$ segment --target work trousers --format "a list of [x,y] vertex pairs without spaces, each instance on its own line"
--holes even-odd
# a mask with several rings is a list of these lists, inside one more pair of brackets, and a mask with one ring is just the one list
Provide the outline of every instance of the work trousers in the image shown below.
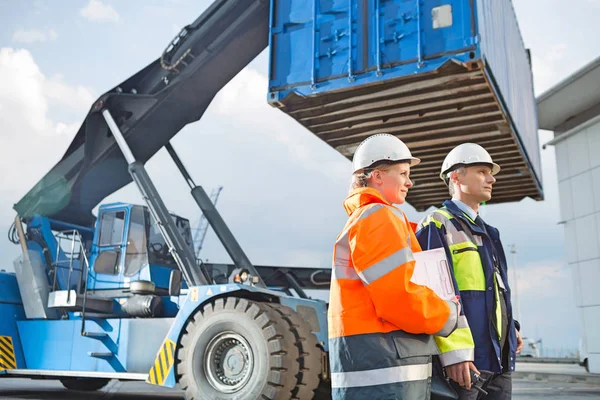
[[492,374],[486,371],[481,371],[482,378],[486,379],[486,381],[482,387],[488,394],[487,396],[475,389],[467,390],[459,386],[456,382],[450,381],[453,388],[459,396],[459,400],[510,400],[512,393],[512,380],[511,373],[507,372],[502,374]]

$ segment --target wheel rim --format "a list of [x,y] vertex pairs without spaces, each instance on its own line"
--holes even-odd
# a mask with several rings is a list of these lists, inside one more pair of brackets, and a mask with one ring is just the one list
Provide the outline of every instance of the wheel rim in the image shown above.
[[250,346],[243,336],[234,332],[223,332],[218,334],[208,343],[205,354],[204,361],[204,366],[209,383],[217,390],[224,393],[231,393],[237,391],[245,385],[251,376],[253,368],[253,358]]

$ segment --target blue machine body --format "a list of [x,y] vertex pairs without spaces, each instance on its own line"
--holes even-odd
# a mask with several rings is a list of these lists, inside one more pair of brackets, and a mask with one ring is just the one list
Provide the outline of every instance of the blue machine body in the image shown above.
[[[175,317],[146,319],[118,318],[92,318],[85,321],[85,331],[95,334],[107,334],[102,337],[81,335],[82,319],[77,315],[71,315],[69,320],[29,320],[25,317],[14,274],[0,273],[0,284],[4,290],[0,291],[0,311],[3,317],[0,321],[0,338],[9,337],[14,347],[15,364],[13,369],[23,369],[53,371],[63,371],[148,374],[154,364],[161,362],[158,354],[165,348],[172,353],[165,360],[168,373],[158,382],[147,382],[172,387],[176,384],[173,368],[175,347],[190,316],[206,303],[225,296],[247,297],[249,293],[254,293],[289,307],[307,316],[305,309],[309,311],[307,318],[319,343],[327,350],[327,333],[326,306],[324,302],[315,300],[289,297],[277,290],[263,289],[242,284],[228,284],[193,287],[186,293],[170,299]],[[1,341],[0,350],[7,350]],[[5,369],[0,369],[0,374],[6,374]]]
[[[163,237],[146,208],[142,206],[122,203],[111,203],[99,207],[96,229],[98,233],[94,238],[91,249],[90,263],[91,267],[89,276],[88,287],[93,290],[100,290],[126,288],[130,282],[142,280],[152,282],[159,288],[168,288],[171,271],[178,268],[174,260],[168,256],[168,249]],[[189,221],[176,215],[172,215],[191,248],[193,248]],[[111,252],[119,254],[113,269],[104,268],[100,271],[98,260],[106,252]],[[102,225],[107,227],[102,231]]]
[[[4,360],[10,363],[9,367],[20,368],[24,368],[26,364],[20,340],[17,322],[25,319],[25,315],[21,300],[16,278],[14,274],[5,272],[0,272],[0,353],[9,357]],[[0,375],[4,372],[5,368],[0,365]]]
[[[42,261],[37,267],[42,269],[48,286],[56,290],[81,292],[85,289],[95,295],[105,292],[115,293],[112,299],[113,311],[106,316],[98,315],[84,317],[80,311],[68,311],[59,319],[27,318],[15,273],[0,272],[0,357],[10,364],[0,364],[0,374],[9,373],[11,369],[44,371],[51,377],[53,371],[72,371],[77,373],[138,374],[136,379],[148,376],[149,383],[173,387],[176,383],[173,369],[176,345],[190,316],[206,303],[220,297],[233,296],[259,298],[289,306],[305,317],[323,348],[327,350],[327,335],[326,304],[321,301],[291,297],[279,288],[261,288],[241,283],[199,286],[190,288],[183,282],[181,295],[158,295],[161,305],[160,314],[152,318],[132,318],[121,305],[128,299],[127,292],[130,283],[141,280],[153,282],[157,288],[168,288],[171,272],[176,266],[163,250],[164,240],[153,229],[146,207],[122,203],[113,203],[100,206],[94,230],[82,229],[81,244],[90,263],[88,274],[76,273],[77,269],[85,266],[82,258],[70,259],[69,242],[62,244],[56,239],[62,234],[80,228],[36,215],[28,223],[27,230],[29,254],[38,252]],[[187,220],[173,215],[184,236],[192,234]],[[153,381],[149,378],[153,366],[170,372]],[[72,269],[57,269],[57,264],[71,265]],[[131,243],[140,245],[132,251]],[[84,285],[80,280],[86,276],[87,280]]]

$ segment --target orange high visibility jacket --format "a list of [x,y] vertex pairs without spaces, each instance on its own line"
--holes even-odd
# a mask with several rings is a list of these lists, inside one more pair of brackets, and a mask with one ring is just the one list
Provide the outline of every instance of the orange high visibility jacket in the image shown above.
[[352,192],[343,204],[350,218],[335,243],[328,315],[329,337],[329,349],[333,399],[400,398],[428,398],[431,373],[431,356],[439,353],[432,335],[447,336],[456,328],[458,315],[457,304],[439,298],[430,288],[410,282],[414,266],[413,252],[422,251],[413,230],[404,213],[384,200],[376,189],[361,188]]

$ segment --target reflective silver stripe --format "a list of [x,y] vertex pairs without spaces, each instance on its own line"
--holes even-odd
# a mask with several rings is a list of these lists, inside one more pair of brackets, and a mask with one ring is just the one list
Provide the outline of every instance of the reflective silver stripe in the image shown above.
[[404,216],[403,212],[397,209],[392,207],[388,207],[388,209],[394,213],[397,217],[403,220],[405,220],[405,216]]
[[385,205],[378,203],[368,208],[364,211],[362,213],[359,218],[358,218],[353,222],[355,223],[362,219],[367,217],[373,213],[385,207]]
[[467,320],[466,316],[462,315],[460,317],[459,315],[457,329],[464,328],[469,328],[468,320]]
[[450,314],[443,328],[435,334],[437,336],[448,337],[457,327],[459,315],[458,317],[458,308],[457,304],[456,304],[451,301],[447,301],[448,305],[450,308]]
[[360,279],[358,275],[354,269],[350,267],[339,265],[335,265],[332,269],[332,278],[338,280],[336,279],[358,280]]
[[[434,220],[442,224],[446,229],[446,239],[449,245],[470,241],[475,243],[472,237],[471,232],[467,232],[462,230],[458,230],[450,220],[443,213],[436,210],[423,220],[425,221],[429,218]],[[418,228],[422,228],[421,224]],[[446,209],[445,212],[449,213]]]
[[[405,223],[408,223],[407,218],[406,220],[405,214],[401,211],[392,207],[388,207],[393,213]],[[411,244],[411,239],[410,232],[407,236],[407,245],[410,249],[412,247]]]
[[332,388],[340,388],[361,387],[396,383],[403,382],[425,380],[432,376],[432,363],[427,364],[406,365],[363,371],[358,371],[331,373],[331,378]]
[[349,226],[342,233],[336,243],[334,264],[332,268],[332,279],[343,279],[356,280],[360,279],[354,268],[350,266],[350,250],[348,236],[349,230],[359,221],[384,207],[382,204],[377,204],[367,209]]
[[349,245],[347,237],[347,232],[345,232],[340,239],[336,245],[335,250],[335,257],[334,264],[332,268],[332,279],[347,279],[358,280],[359,278],[354,269],[350,265],[350,252]]
[[350,251],[348,237],[348,228],[341,236],[336,244],[335,251],[335,258],[332,270],[332,279],[345,279],[356,280],[360,279],[353,267],[350,266]]
[[339,253],[340,262],[347,262],[349,259],[350,249],[349,251],[348,234],[349,230],[360,220],[367,217],[378,210],[384,207],[381,203],[371,207],[366,210],[349,226],[343,231],[336,243],[336,257],[335,264],[338,264],[338,255]]
[[398,267],[410,261],[415,260],[411,248],[403,248],[383,260],[378,262],[364,270],[358,273],[363,282],[368,285],[372,283],[376,280],[389,273]]
[[450,365],[455,364],[461,362],[470,361],[474,361],[474,348],[467,348],[465,349],[460,349],[447,352],[439,354],[440,362],[444,367]]

